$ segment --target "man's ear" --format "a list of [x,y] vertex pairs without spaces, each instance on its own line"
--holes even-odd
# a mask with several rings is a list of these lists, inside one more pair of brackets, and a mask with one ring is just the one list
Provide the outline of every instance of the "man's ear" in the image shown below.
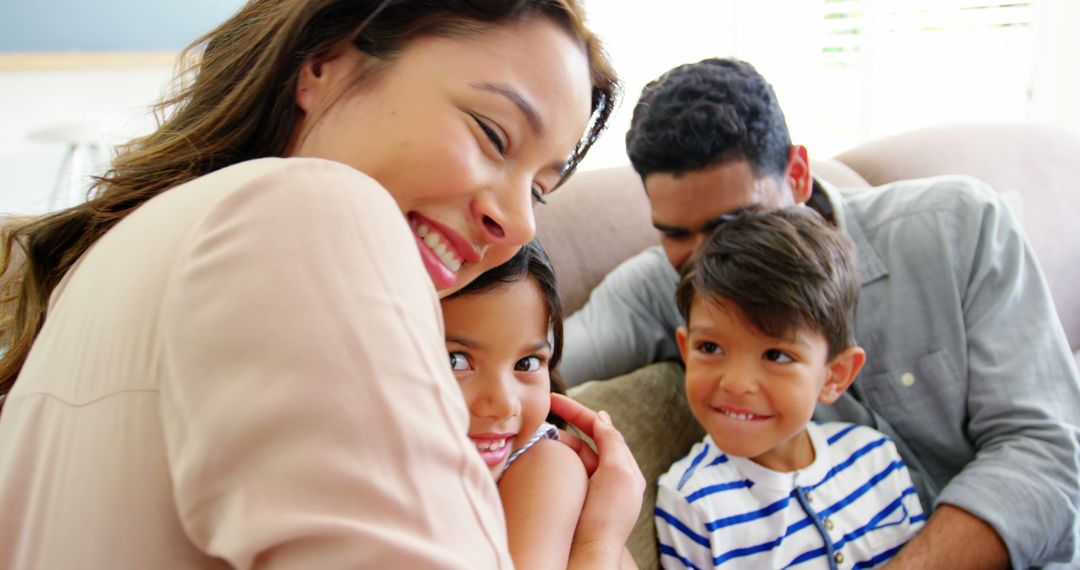
[[825,404],[832,404],[845,392],[855,379],[865,362],[866,357],[864,349],[854,346],[846,349],[836,356],[828,365],[828,377],[824,384],[819,397],[819,402]]
[[310,115],[324,109],[340,92],[345,85],[342,81],[353,76],[358,70],[363,58],[362,54],[346,39],[331,46],[324,51],[309,57],[301,66],[298,77],[295,96],[297,105],[305,114]]
[[785,170],[785,178],[789,184],[795,204],[805,204],[812,194],[812,181],[807,149],[801,145],[792,145],[789,150],[788,164]]
[[686,326],[681,326],[676,329],[676,339],[680,355],[685,365],[687,358],[687,347],[688,331]]

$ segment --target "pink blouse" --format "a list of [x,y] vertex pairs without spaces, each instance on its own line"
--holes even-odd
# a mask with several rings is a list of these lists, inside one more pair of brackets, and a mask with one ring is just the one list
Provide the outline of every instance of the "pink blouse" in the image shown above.
[[317,159],[261,159],[232,166],[179,186],[146,203],[102,237],[68,273],[51,298],[48,317],[0,417],[0,567],[26,569],[101,568],[511,568],[495,483],[467,438],[468,415],[448,366],[437,297],[420,261],[412,234],[392,197],[372,179],[345,165]]

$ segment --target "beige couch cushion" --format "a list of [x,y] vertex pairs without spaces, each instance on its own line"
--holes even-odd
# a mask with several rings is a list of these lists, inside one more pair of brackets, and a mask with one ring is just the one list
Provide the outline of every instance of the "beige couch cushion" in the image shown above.
[[628,548],[640,568],[657,568],[658,556],[653,513],[656,496],[656,480],[677,460],[689,452],[692,445],[704,437],[704,432],[689,411],[683,386],[683,369],[680,363],[664,362],[645,367],[629,374],[606,381],[591,381],[571,389],[569,393],[575,399],[596,410],[605,410],[611,415],[614,425],[622,432],[640,467],[647,483],[642,510],[628,542]]

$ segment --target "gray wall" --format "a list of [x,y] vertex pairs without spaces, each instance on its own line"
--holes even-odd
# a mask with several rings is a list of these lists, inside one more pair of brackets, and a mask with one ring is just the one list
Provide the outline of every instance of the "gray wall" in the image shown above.
[[0,52],[37,51],[142,51],[179,50],[226,19],[244,3],[240,0],[0,0]]

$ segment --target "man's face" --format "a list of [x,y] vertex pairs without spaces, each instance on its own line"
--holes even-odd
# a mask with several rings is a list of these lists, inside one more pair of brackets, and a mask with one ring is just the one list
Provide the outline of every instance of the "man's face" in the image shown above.
[[760,209],[767,210],[794,204],[793,192],[783,176],[756,176],[749,162],[745,160],[734,160],[677,175],[660,171],[646,176],[644,184],[650,202],[653,225],[661,232],[661,243],[670,262],[678,271],[715,228],[731,215],[747,209]]

